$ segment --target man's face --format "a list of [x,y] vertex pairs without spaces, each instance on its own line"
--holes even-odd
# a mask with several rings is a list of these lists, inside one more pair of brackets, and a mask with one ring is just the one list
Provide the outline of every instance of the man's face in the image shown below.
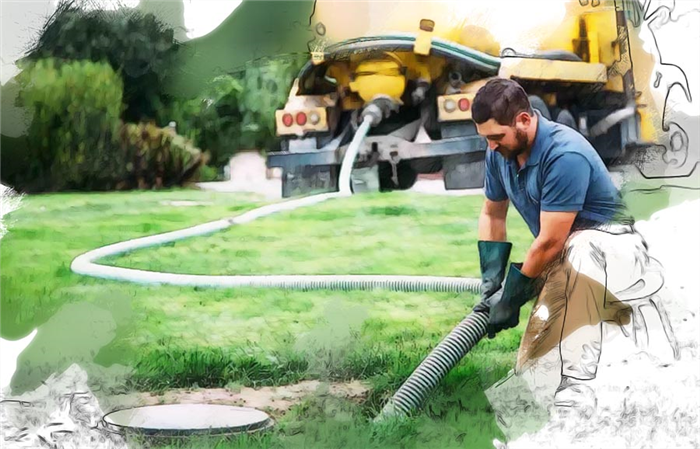
[[527,113],[522,113],[517,117],[514,126],[503,125],[499,124],[495,119],[490,119],[486,122],[477,125],[478,134],[487,139],[489,148],[499,153],[506,159],[512,160],[527,150],[528,144],[527,130],[530,123],[530,117]]

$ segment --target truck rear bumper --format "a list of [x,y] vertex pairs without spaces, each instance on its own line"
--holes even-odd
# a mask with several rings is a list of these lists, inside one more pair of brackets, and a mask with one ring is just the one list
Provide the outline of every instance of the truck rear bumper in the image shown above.
[[[395,152],[400,160],[406,160],[433,157],[453,156],[486,151],[487,145],[485,139],[477,135],[445,139],[422,143],[411,142],[395,138],[387,141],[385,136],[368,137],[364,143],[365,148],[361,150],[361,154],[379,153],[379,160],[389,160],[385,155]],[[275,152],[267,154],[267,164],[269,168],[278,167],[286,170],[301,166],[315,166],[340,165],[348,145],[336,149],[301,152]],[[379,145],[383,146],[380,152],[376,149]]]

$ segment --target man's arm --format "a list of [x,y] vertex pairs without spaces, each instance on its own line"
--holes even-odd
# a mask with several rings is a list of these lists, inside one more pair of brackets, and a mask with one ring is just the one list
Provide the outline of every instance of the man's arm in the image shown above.
[[521,271],[524,275],[534,279],[539,276],[547,265],[555,259],[564,248],[572,226],[578,212],[550,212],[542,211],[540,214],[540,232],[528,251],[523,265]]
[[548,212],[542,211],[540,217],[540,233],[530,248],[523,265],[519,270],[517,265],[511,264],[504,286],[488,300],[489,322],[487,332],[489,338],[494,338],[496,334],[502,330],[518,326],[520,307],[537,294],[536,279],[542,272],[545,266],[556,258],[565,245],[572,224],[578,212]]
[[544,169],[544,177],[541,200],[540,217],[540,231],[528,252],[522,267],[511,265],[505,284],[502,289],[500,297],[491,300],[489,307],[489,318],[488,334],[491,339],[501,330],[517,326],[520,307],[537,294],[536,280],[542,273],[547,265],[556,259],[565,247],[573,223],[579,211],[583,208],[590,179],[590,167],[584,157],[574,152],[567,152],[550,161]]
[[486,198],[479,218],[478,228],[479,240],[492,241],[506,241],[506,220],[509,203],[507,199],[503,201],[492,201]]
[[528,252],[521,271],[526,276],[534,278],[540,275],[547,264],[553,261],[564,248],[573,223],[578,213],[583,207],[590,182],[591,170],[589,163],[580,153],[570,151],[560,155],[547,164],[544,177],[540,217],[540,232]]

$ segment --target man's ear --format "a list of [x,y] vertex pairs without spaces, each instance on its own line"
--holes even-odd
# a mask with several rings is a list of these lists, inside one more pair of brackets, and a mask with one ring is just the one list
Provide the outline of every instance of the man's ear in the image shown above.
[[531,115],[527,112],[524,111],[519,113],[516,117],[516,127],[518,124],[522,127],[526,129],[529,128],[530,124],[532,123],[532,119]]

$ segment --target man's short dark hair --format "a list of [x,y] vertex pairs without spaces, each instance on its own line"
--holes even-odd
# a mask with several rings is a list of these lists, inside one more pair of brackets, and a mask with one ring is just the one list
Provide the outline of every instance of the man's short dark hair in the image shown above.
[[510,79],[497,78],[489,81],[478,91],[473,101],[471,110],[473,119],[477,124],[481,124],[491,119],[493,119],[501,125],[508,126],[512,126],[518,114],[522,112],[526,112],[533,114],[532,108],[527,94],[521,86],[516,82]]

